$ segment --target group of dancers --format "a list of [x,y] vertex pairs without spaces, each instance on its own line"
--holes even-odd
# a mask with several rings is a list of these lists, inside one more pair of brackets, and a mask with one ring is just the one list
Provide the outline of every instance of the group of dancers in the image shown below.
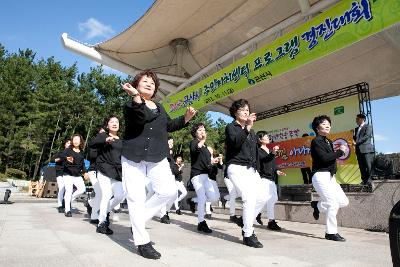
[[[140,255],[150,259],[158,259],[162,256],[153,246],[146,226],[147,221],[158,215],[163,223],[169,223],[168,210],[175,204],[176,213],[181,214],[179,203],[187,194],[182,178],[182,156],[172,156],[173,140],[169,138],[168,133],[187,127],[189,122],[198,113],[194,108],[188,107],[184,115],[174,119],[170,118],[161,104],[153,101],[159,85],[159,80],[154,72],[147,70],[136,75],[132,82],[123,84],[122,88],[131,98],[124,108],[125,129],[124,140],[119,137],[119,119],[114,116],[108,117],[94,139],[89,142],[91,165],[90,170],[85,170],[82,150],[83,140],[80,135],[75,135],[65,143],[65,149],[54,157],[54,161],[58,164],[57,181],[61,189],[58,198],[59,212],[64,212],[66,217],[71,217],[71,201],[84,192],[85,188],[82,178],[91,181],[98,200],[91,199],[91,221],[98,223],[96,231],[103,234],[111,234],[109,214],[126,197],[134,242]],[[206,210],[210,208],[210,203],[221,199],[216,179],[218,171],[224,168],[224,180],[229,192],[230,220],[241,227],[244,245],[261,249],[263,245],[258,239],[253,228],[254,220],[263,225],[261,218],[262,212],[266,211],[269,230],[282,230],[275,221],[274,208],[277,199],[276,176],[286,174],[277,169],[274,160],[278,145],[269,150],[268,145],[270,141],[266,131],[254,132],[253,127],[257,115],[251,112],[248,100],[242,99],[233,102],[229,110],[233,120],[225,128],[225,158],[207,145],[207,132],[204,124],[198,123],[192,125],[191,133],[193,138],[189,145],[191,162],[190,180],[195,190],[198,214],[197,231],[204,233],[213,233],[206,221]],[[336,167],[336,160],[346,152],[347,147],[341,146],[337,152],[328,137],[331,122],[328,116],[320,116],[315,118],[312,125],[317,136],[311,143],[311,155],[313,159],[313,184],[320,196],[320,202],[312,202],[314,219],[318,219],[320,211],[326,213],[326,238],[335,241],[345,241],[337,232],[336,214],[339,208],[348,205],[348,200],[335,179]],[[235,206],[237,197],[241,197],[243,203],[242,216],[236,216]],[[62,191],[64,191],[65,209],[62,208]],[[71,193],[74,184],[77,190]]]

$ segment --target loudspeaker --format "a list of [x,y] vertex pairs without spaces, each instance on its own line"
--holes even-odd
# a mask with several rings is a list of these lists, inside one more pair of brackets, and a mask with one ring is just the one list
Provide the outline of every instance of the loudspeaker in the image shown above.
[[393,176],[394,174],[393,164],[391,159],[386,155],[379,155],[375,157],[373,164],[373,175],[375,176],[382,177],[389,176]]

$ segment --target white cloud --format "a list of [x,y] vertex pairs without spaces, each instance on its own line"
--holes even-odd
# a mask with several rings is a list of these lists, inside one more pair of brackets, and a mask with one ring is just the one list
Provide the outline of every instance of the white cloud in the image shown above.
[[375,141],[385,141],[389,140],[389,138],[383,135],[379,134],[374,134],[374,137]]
[[110,25],[105,25],[100,22],[94,18],[89,18],[86,22],[80,23],[79,24],[79,31],[84,34],[87,40],[98,37],[108,37],[115,33],[115,32]]

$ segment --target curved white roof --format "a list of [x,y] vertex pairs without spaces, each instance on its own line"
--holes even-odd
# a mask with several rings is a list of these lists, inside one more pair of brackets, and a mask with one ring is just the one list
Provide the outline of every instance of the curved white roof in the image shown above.
[[[195,75],[194,83],[224,67],[243,56],[303,23],[311,13],[322,12],[337,1],[332,0],[172,0],[157,0],[153,5],[140,19],[127,29],[111,39],[93,46],[97,52],[134,69],[153,69],[164,76],[164,83],[161,87],[160,97],[175,93],[181,83]],[[363,81],[370,83],[371,97],[376,99],[400,94],[400,27],[396,26],[383,32],[379,33],[323,58],[243,91],[232,97],[223,99],[206,108],[227,113],[227,108],[234,99],[247,97],[256,113]],[[262,34],[281,25],[284,30],[271,34]],[[213,63],[228,53],[234,54],[222,60]],[[288,24],[288,18],[298,16]],[[207,67],[206,72],[197,73]],[[253,41],[252,45],[242,45]]]

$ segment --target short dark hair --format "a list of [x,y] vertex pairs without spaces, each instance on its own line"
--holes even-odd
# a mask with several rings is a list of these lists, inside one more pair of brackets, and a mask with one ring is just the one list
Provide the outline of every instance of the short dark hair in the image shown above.
[[169,135],[167,136],[167,140],[171,140],[172,139],[173,140],[174,139],[173,136]]
[[156,74],[156,73],[149,69],[147,69],[141,72],[136,75],[131,83],[132,86],[136,89],[142,77],[146,76],[152,78],[155,84],[155,89],[152,97],[153,99],[158,90],[158,88],[160,84],[160,82]]
[[104,130],[108,129],[107,126],[108,128],[108,124],[111,119],[114,118],[118,119],[119,122],[119,118],[117,116],[113,115],[109,115],[108,117],[104,118],[103,123],[101,128]]
[[80,138],[80,142],[79,149],[82,150],[83,150],[85,141],[84,140],[82,136],[83,135],[77,134],[75,134],[71,136],[71,146],[73,146],[73,138],[77,136],[78,137]]
[[360,113],[359,115],[358,113],[356,117],[359,118],[366,120],[366,118],[365,114]]
[[191,134],[193,138],[196,138],[196,133],[199,128],[203,126],[205,129],[205,127],[204,123],[199,122],[201,123],[196,123],[192,125]]
[[174,161],[176,161],[178,157],[181,157],[183,161],[183,155],[179,154],[175,154],[177,155],[174,155],[173,159],[174,157]]
[[71,142],[71,139],[69,138],[67,138],[63,140],[63,147],[65,147],[65,145],[67,142]]
[[302,136],[302,137],[306,137],[310,135],[308,133],[304,133]]
[[229,110],[231,117],[236,118],[236,112],[241,108],[245,107],[247,105],[250,111],[250,106],[248,101],[245,99],[240,99],[235,101],[234,101],[229,109]]
[[266,131],[259,131],[256,133],[259,139],[261,139],[266,135],[268,135]]
[[325,115],[321,115],[316,117],[313,119],[312,125],[312,128],[316,134],[318,133],[317,128],[318,130],[318,126],[326,120],[331,124],[331,120],[329,116]]
[[261,145],[261,143],[260,138],[261,140],[264,136],[268,135],[266,131],[259,131],[255,134],[258,136],[259,140],[258,143],[260,147]]

